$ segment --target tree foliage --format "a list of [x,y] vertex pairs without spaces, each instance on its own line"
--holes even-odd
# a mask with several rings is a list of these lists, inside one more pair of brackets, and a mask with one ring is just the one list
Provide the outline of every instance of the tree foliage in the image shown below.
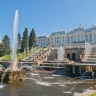
[[[18,50],[18,52],[22,52],[21,51],[23,52],[25,50],[23,49],[28,50],[29,47],[30,49],[35,46],[36,46],[36,36],[35,31],[32,27],[31,33],[30,31],[29,40],[28,37],[28,30],[29,29],[25,28],[23,33],[22,38],[19,31],[18,36],[17,40],[18,38],[17,44],[17,48],[22,50]],[[3,56],[9,54],[11,52],[10,43],[10,39],[8,35],[5,35],[2,40],[2,43],[0,43],[0,56]]]
[[5,55],[5,52],[4,47],[2,43],[0,43],[0,57]]
[[32,31],[30,32],[29,41],[29,47],[30,49],[35,46],[36,46],[36,36],[35,31],[32,27]]
[[2,46],[3,46],[5,52],[3,53],[8,54],[9,54],[10,50],[10,39],[8,35],[5,35],[3,38],[2,42]]
[[28,29],[26,27],[25,30],[24,30],[22,39],[21,44],[21,51],[24,51],[24,49],[28,50],[28,42],[29,44],[28,39]]
[[17,49],[20,49],[21,47],[21,36],[19,31],[18,35],[17,40],[18,38],[17,44],[18,42],[17,46]]

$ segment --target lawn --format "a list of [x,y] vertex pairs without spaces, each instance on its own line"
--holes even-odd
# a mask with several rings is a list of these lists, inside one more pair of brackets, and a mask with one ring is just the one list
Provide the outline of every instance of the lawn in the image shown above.
[[45,49],[46,48],[42,47],[40,49],[41,51]]
[[[17,56],[18,60],[22,60],[23,58],[28,56],[34,53],[34,51],[36,50],[32,49],[28,51],[24,54],[24,52],[21,53],[19,49],[17,53],[18,55]],[[4,56],[5,57],[1,60],[11,60],[11,55],[8,55]],[[42,47],[41,46],[40,50],[44,50],[46,48]]]
[[10,60],[11,59],[11,55],[4,55],[6,56],[2,59],[5,60]]

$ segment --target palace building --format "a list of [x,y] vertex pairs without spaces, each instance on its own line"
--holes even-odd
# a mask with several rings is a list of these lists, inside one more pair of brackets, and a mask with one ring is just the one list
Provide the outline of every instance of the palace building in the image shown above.
[[90,44],[95,46],[96,44],[96,26],[92,25],[93,26],[89,28],[87,27],[84,28],[84,26],[83,28],[81,23],[78,28],[71,30],[69,29],[65,31],[65,30],[60,31],[52,32],[50,36],[45,36],[47,35],[43,36],[36,37],[36,42],[37,46],[43,46],[41,47],[48,46],[55,46],[66,45],[70,45],[80,43],[86,43],[84,42],[90,43]]

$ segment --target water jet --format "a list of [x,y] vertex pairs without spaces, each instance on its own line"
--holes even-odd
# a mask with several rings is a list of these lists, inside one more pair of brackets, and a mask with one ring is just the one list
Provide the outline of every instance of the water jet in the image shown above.
[[16,56],[17,50],[17,38],[18,24],[18,10],[16,10],[15,13],[14,21],[13,28],[13,37],[12,46],[11,55],[11,59],[12,61],[10,66],[8,67],[10,68],[5,69],[5,72],[4,70],[3,74],[1,78],[2,80],[0,81],[5,82],[14,82],[22,80],[26,77],[25,71],[19,68],[18,68],[17,64],[18,64],[17,54]]

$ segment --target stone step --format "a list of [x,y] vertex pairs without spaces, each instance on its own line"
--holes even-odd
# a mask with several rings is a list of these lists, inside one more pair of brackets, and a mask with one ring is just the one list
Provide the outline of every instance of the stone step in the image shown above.
[[81,60],[84,62],[96,62],[96,60]]

